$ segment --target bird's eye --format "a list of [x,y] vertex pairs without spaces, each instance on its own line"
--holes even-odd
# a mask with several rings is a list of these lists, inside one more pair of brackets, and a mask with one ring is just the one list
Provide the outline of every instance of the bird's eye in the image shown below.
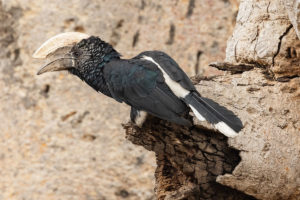
[[79,51],[74,51],[73,55],[76,57],[79,57],[80,55]]

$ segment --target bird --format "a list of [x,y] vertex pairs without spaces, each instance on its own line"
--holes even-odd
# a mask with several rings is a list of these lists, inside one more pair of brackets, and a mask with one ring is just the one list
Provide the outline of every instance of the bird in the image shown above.
[[131,107],[130,116],[131,121],[138,126],[142,127],[146,119],[148,114],[173,123],[189,127],[193,126],[192,122],[184,117],[184,113],[187,113],[191,109],[195,116],[201,121],[206,121],[227,137],[236,137],[243,127],[241,120],[231,111],[220,105],[211,99],[203,97],[196,89],[189,77],[169,55],[161,51],[145,51],[130,59],[123,59],[120,53],[114,49],[111,45],[100,38],[83,33],[75,32],[67,32],[61,33],[49,39],[40,46],[33,54],[33,58],[40,59],[49,59],[51,60],[36,73],[39,75],[47,72],[56,71],[67,71],[76,76],[86,83],[95,90],[121,103],[123,102]]

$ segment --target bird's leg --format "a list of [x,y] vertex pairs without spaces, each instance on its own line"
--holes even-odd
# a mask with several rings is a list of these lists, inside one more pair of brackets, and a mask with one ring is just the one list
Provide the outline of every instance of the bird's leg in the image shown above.
[[132,107],[131,106],[131,110],[130,117],[132,122],[140,128],[144,125],[143,124],[145,121],[147,117],[147,112],[138,110]]

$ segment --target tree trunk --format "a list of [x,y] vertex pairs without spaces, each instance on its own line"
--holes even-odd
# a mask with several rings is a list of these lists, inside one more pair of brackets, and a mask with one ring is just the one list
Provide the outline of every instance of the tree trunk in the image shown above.
[[208,78],[194,77],[197,90],[204,96],[212,99],[236,113],[243,120],[244,128],[237,137],[228,139],[214,130],[209,124],[201,123],[191,116],[195,126],[189,129],[149,116],[142,130],[129,123],[125,125],[127,139],[136,144],[156,153],[157,168],[155,173],[156,181],[155,191],[158,199],[285,199],[300,199],[300,89],[300,42],[296,35],[299,31],[299,1],[263,0],[252,0],[250,1],[241,1],[235,29],[233,35],[228,42],[225,63],[215,63],[211,65],[220,69],[233,72],[222,76]]

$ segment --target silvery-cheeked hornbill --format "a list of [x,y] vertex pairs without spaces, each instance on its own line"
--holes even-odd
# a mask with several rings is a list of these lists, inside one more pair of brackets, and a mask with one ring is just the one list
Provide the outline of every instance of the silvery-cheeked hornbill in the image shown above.
[[141,127],[148,113],[162,119],[182,125],[187,126],[192,126],[191,122],[181,116],[187,112],[189,107],[200,121],[207,121],[222,133],[228,137],[232,137],[236,136],[243,126],[239,118],[235,116],[232,112],[219,105],[210,99],[202,97],[197,91],[188,77],[173,59],[164,52],[156,51],[146,51],[141,53],[135,57],[130,59],[121,59],[119,53],[109,44],[97,37],[91,36],[82,33],[70,32],[57,35],[48,40],[34,53],[33,57],[43,59],[50,58],[50,62],[39,70],[38,74],[53,71],[67,70],[72,74],[77,76],[97,91],[102,93],[114,99],[119,102],[124,102],[131,106],[131,120],[136,124]]

